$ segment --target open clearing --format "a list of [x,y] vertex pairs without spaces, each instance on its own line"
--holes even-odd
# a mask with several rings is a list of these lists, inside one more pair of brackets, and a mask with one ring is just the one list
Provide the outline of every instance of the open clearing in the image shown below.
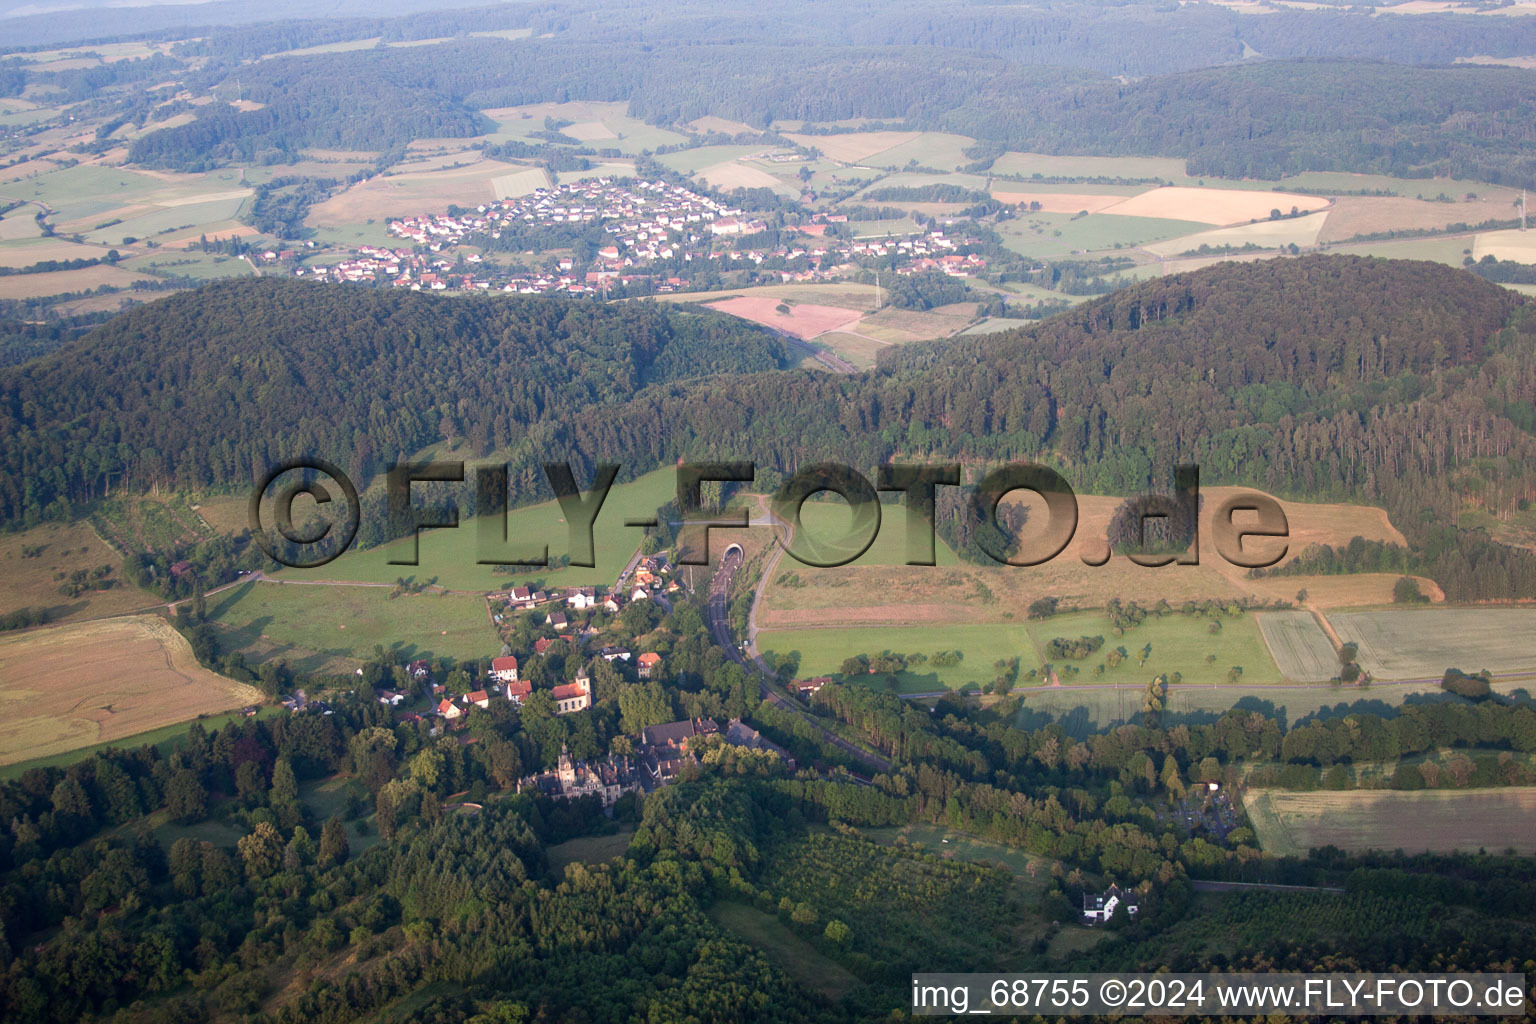
[[706,911],[712,922],[742,941],[762,951],[770,960],[798,983],[834,1002],[859,984],[858,979],[841,966],[830,960],[774,916],[743,903],[728,900],[715,902]]
[[785,133],[784,137],[804,147],[816,149],[832,160],[847,163],[858,163],[885,151],[917,139],[921,133],[914,132],[878,131],[874,132],[860,132],[830,135],[805,135]]
[[1436,790],[1414,791],[1366,790],[1303,793],[1274,790],[1250,790],[1243,800],[1261,847],[1269,854],[1304,856],[1309,849],[1331,845],[1350,852],[1375,849],[1410,853],[1515,849],[1526,856],[1536,851],[1536,788],[1522,787],[1481,790]]
[[1339,660],[1328,635],[1310,612],[1300,611],[1261,612],[1257,617],[1260,629],[1271,654],[1284,677],[1297,682],[1325,682],[1340,674]]
[[1269,218],[1274,208],[1288,214],[1293,207],[1305,212],[1328,208],[1331,201],[1322,197],[1280,192],[1259,192],[1236,189],[1174,187],[1150,190],[1103,209],[1108,214],[1195,221],[1215,225],[1226,225]]
[[[22,532],[0,536],[0,570],[6,585],[0,588],[0,615],[29,607],[49,609],[56,622],[78,617],[107,615],[152,606],[162,600],[124,581],[121,557],[98,537],[87,522],[75,522],[68,525],[44,525]],[[61,594],[58,573],[68,575],[80,569],[93,570],[105,564],[112,567],[113,588],[85,592],[73,599]],[[25,557],[24,550],[39,550],[33,558]]]
[[0,763],[11,763],[62,752],[86,745],[123,739],[158,727],[261,701],[259,691],[199,667],[187,642],[167,623],[155,616],[143,615],[44,628],[0,640]]
[[708,307],[760,324],[802,340],[807,340],[828,332],[846,328],[861,318],[861,312],[840,307],[798,303],[790,306],[787,314],[778,310],[782,300],[773,297],[739,296],[715,302],[707,303]]
[[1135,217],[1103,212],[1082,217],[1067,213],[1030,212],[1002,224],[999,229],[1008,248],[1022,255],[1034,258],[1048,258],[1098,250],[1122,249],[1164,240],[1181,238],[1207,229],[1207,225],[1197,221],[1147,217]]
[[635,831],[634,826],[627,826],[611,834],[584,836],[548,847],[546,853],[550,867],[556,874],[562,873],[568,864],[579,862],[587,864],[602,863],[623,855],[627,850]]
[[[993,664],[1000,659],[1019,658],[1022,672],[1040,665],[1027,630],[1021,625],[992,624],[976,626],[956,625],[934,628],[875,627],[838,629],[797,629],[761,631],[756,646],[783,659],[798,654],[797,677],[837,674],[844,659],[860,654],[876,655],[886,651],[907,655],[919,653],[929,656],[930,663],[915,666],[895,676],[898,693],[923,693],[989,683],[1001,672]],[[935,667],[930,662],[935,653],[948,650],[962,651],[964,656],[956,665]],[[870,686],[885,687],[887,676],[869,676]]]
[[1359,664],[1378,679],[1439,679],[1449,666],[1473,672],[1486,668],[1497,674],[1536,668],[1536,609],[1486,607],[1346,613],[1333,613],[1328,617],[1342,640],[1359,643]]
[[928,854],[992,866],[1001,865],[1018,877],[1030,880],[1028,887],[1042,894],[1050,878],[1051,860],[1031,854],[1021,849],[994,842],[963,832],[929,824],[915,824],[903,826],[858,829],[860,835],[882,845],[906,845]]
[[462,660],[495,656],[501,645],[486,615],[484,600],[481,596],[431,593],[389,598],[389,587],[309,585],[253,581],[209,599],[209,617],[237,631],[231,642],[242,647],[263,640],[276,645],[288,644],[333,657],[370,657],[376,644],[398,651],[401,657],[450,657]]
[[964,150],[976,144],[975,140],[969,137],[939,132],[924,132],[915,138],[902,142],[873,154],[865,159],[869,163],[881,166],[900,168],[914,161],[919,166],[949,171],[954,170],[971,162],[971,158],[965,155]]
[[[391,583],[402,577],[418,581],[432,581],[448,589],[483,593],[513,585],[564,586],[613,583],[641,542],[643,531],[623,525],[626,518],[647,516],[675,496],[676,474],[671,468],[654,471],[634,481],[613,486],[594,525],[595,568],[569,567],[511,577],[493,572],[490,565],[476,564],[480,554],[476,519],[464,517],[457,528],[422,530],[416,565],[393,565],[388,559],[411,557],[409,538],[368,549],[350,551],[333,562],[315,569],[284,569],[278,578],[286,580]],[[511,510],[507,518],[508,536],[523,543],[547,542],[552,560],[568,552],[568,531],[557,504],[552,500]],[[589,480],[578,480],[585,489]],[[475,621],[485,622],[483,613]]]

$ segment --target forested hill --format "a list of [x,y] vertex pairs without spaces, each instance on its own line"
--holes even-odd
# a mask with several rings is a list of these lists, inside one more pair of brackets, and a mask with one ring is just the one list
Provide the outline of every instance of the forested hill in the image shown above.
[[773,470],[840,455],[871,463],[905,452],[987,460],[1042,456],[1067,467],[1079,485],[1106,492],[1144,485],[1178,461],[1201,463],[1207,479],[1334,494],[1375,490],[1381,476],[1443,475],[1463,457],[1529,454],[1534,440],[1492,405],[1520,420],[1536,390],[1536,318],[1527,318],[1524,331],[1500,329],[1527,312],[1522,296],[1440,264],[1338,256],[1312,256],[1214,267],[1135,285],[1029,328],[896,350],[878,371],[851,378],[795,372],[652,389],[614,417],[562,426],[576,449],[662,462],[684,454],[757,458]]
[[721,314],[671,311],[648,303],[609,304],[544,297],[446,296],[267,279],[208,285],[128,312],[52,356],[0,372],[0,523],[11,526],[69,514],[65,502],[99,496],[109,473],[114,487],[247,485],[260,468],[297,455],[325,456],[349,471],[360,485],[394,459],[446,438],[466,438],[475,451],[505,450],[523,440],[530,425],[558,416],[581,418],[628,399],[647,385],[716,373],[771,370],[787,363],[781,342],[760,329]]
[[[1400,65],[1333,55],[1324,45],[1303,46],[1298,57],[1235,64],[1242,46],[1232,29],[1200,50],[1201,59],[1126,82],[1060,52],[1054,60],[1020,60],[1005,47],[985,45],[984,25],[962,33],[956,25],[897,36],[860,32],[842,44],[778,45],[761,33],[635,42],[604,38],[604,31],[527,40],[460,38],[438,44],[275,58],[250,64],[216,61],[189,75],[187,86],[198,93],[238,81],[242,96],[267,105],[251,112],[208,103],[191,122],[142,135],[129,149],[132,162],[194,170],[234,158],[276,162],[305,147],[385,149],[414,137],[467,137],[489,129],[477,110],[564,100],[625,101],[633,115],[658,123],[685,123],[709,113],[760,127],[868,117],[977,137],[980,157],[1007,150],[1184,158],[1191,175],[1274,178],[1307,170],[1340,170],[1536,186],[1536,71],[1508,67]],[[1140,55],[1165,52],[1137,33],[1135,21],[1118,25],[1116,35]],[[1014,29],[994,39],[1057,39],[1046,28]],[[1508,31],[1536,34],[1536,17],[1520,21]],[[1287,49],[1266,35],[1266,55],[1280,57]],[[1348,38],[1357,18],[1336,25]],[[1075,36],[1065,47],[1094,48]]]
[[1529,494],[1536,453],[1536,317],[1521,296],[1444,265],[1343,256],[1312,256],[1215,267],[1136,285],[1030,328],[901,350],[878,371],[854,378],[790,372],[652,388],[614,416],[561,424],[560,450],[650,465],[680,457],[757,459],[760,478],[830,458],[865,468],[902,455],[955,457],[993,464],[1020,457],[1059,465],[1079,490],[1114,494],[1167,485],[1175,463],[1198,463],[1205,483],[1242,483],[1301,497],[1345,498],[1383,504],[1447,589],[1461,596],[1536,595],[1536,569],[1527,552],[1474,586],[1446,585],[1451,576],[1471,578],[1484,554],[1508,555],[1451,529],[1450,520],[1468,499],[1504,511]]

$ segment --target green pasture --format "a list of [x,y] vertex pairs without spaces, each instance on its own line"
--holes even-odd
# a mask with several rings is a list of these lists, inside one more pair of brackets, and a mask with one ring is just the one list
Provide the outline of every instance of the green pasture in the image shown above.
[[1049,257],[1119,248],[1128,249],[1144,244],[1209,230],[1209,225],[1183,220],[1099,214],[1083,216],[1061,213],[1033,212],[1005,222],[999,228],[1007,247],[1022,255],[1032,257]]
[[[1105,642],[1099,651],[1079,661],[1054,659],[1055,666],[1073,665],[1081,670],[1079,675],[1061,678],[1063,683],[1132,683],[1140,685],[1161,674],[1181,673],[1186,683],[1225,683],[1231,666],[1242,666],[1241,682],[1248,685],[1280,682],[1282,677],[1265,645],[1255,617],[1250,614],[1221,618],[1222,628],[1215,634],[1208,632],[1211,619],[1174,613],[1159,618],[1149,615],[1143,623],[1115,637],[1111,623],[1099,612],[1086,612],[1055,616],[1045,620],[1029,622],[1028,629],[1046,660],[1053,660],[1044,654],[1047,642],[1056,637],[1104,636]],[[1106,654],[1122,646],[1129,655],[1116,667],[1107,669],[1102,676],[1093,674],[1095,666],[1106,661]],[[1153,651],[1144,665],[1138,665],[1141,650],[1150,643]],[[1207,665],[1206,655],[1215,655],[1214,663]]]
[[[965,625],[937,624],[910,627],[885,626],[779,629],[761,631],[757,638],[758,649],[782,659],[798,654],[797,678],[838,674],[843,660],[858,654],[876,655],[886,651],[907,655],[922,653],[929,657],[930,663],[911,667],[895,676],[897,693],[919,693],[986,685],[1001,673],[994,662],[1019,657],[1022,673],[1041,665],[1026,627],[1010,624]],[[954,666],[936,667],[930,662],[936,653],[948,650],[963,651],[963,658]],[[869,686],[886,687],[887,676],[868,676]]]
[[[478,521],[466,517],[457,528],[421,531],[416,565],[390,565],[389,558],[411,558],[412,539],[406,538],[373,548],[351,551],[325,566],[308,570],[287,569],[281,574],[284,579],[392,583],[400,578],[434,582],[450,590],[485,591],[498,590],[515,580],[520,585],[566,586],[613,583],[644,538],[644,529],[624,526],[625,519],[653,517],[657,508],[675,496],[676,478],[674,469],[654,471],[633,481],[613,486],[593,526],[595,568],[569,567],[511,577],[493,572],[491,565],[479,565]],[[557,559],[568,550],[568,532],[558,505],[552,500],[508,512],[507,535],[512,544],[547,543],[551,559]],[[415,490],[429,495],[431,484],[417,484]]]
[[480,596],[436,593],[410,594],[390,599],[390,587],[283,584],[267,581],[252,581],[208,599],[208,617],[234,631],[226,640],[231,647],[259,646],[263,641],[293,645],[333,657],[371,658],[376,644],[397,652],[398,658],[445,657],[464,660],[496,656],[501,646]]

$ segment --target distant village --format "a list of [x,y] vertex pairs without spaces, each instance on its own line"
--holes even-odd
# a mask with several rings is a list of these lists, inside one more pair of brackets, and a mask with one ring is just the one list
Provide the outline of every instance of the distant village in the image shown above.
[[[685,187],[660,181],[622,184],[607,177],[540,189],[519,198],[495,201],[458,214],[426,214],[389,221],[388,232],[412,244],[408,247],[358,246],[349,257],[328,266],[297,266],[294,274],[344,282],[384,284],[414,290],[475,290],[525,294],[602,294],[616,287],[643,286],[658,294],[686,289],[695,269],[722,271],[751,268],[786,283],[837,280],[858,269],[862,261],[889,261],[898,273],[941,272],[957,278],[975,277],[987,268],[985,257],[961,250],[977,243],[975,239],[952,239],[936,227],[905,235],[847,239],[827,229],[849,221],[845,213],[818,213],[809,223],[782,230],[778,246],[738,245],[768,230],[764,221]],[[446,256],[458,246],[502,239],[504,233],[533,228],[557,228],[600,223],[609,240],[581,265],[571,256],[552,258],[542,270],[511,271],[477,254]],[[293,254],[267,251],[261,258],[273,263]]]

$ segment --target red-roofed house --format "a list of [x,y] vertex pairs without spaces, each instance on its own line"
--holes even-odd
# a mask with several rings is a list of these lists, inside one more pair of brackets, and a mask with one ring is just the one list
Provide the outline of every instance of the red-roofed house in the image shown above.
[[466,706],[473,705],[483,708],[488,708],[490,703],[489,696],[485,690],[478,690],[465,694],[463,699]]
[[509,683],[517,681],[519,677],[518,672],[518,662],[515,656],[508,655],[494,658],[491,664],[492,675],[500,682]]
[[464,712],[455,704],[450,700],[444,698],[438,705],[436,709],[438,714],[445,719],[452,720],[461,717]]
[[591,684],[587,676],[577,677],[575,682],[554,687],[552,694],[557,704],[557,714],[566,714],[585,709],[591,706]]
[[531,685],[528,681],[508,682],[505,687],[505,691],[507,698],[520,706],[532,691]]
[[654,671],[659,668],[662,659],[659,654],[652,652],[640,654],[637,660],[638,664],[638,674],[641,679],[649,679]]

